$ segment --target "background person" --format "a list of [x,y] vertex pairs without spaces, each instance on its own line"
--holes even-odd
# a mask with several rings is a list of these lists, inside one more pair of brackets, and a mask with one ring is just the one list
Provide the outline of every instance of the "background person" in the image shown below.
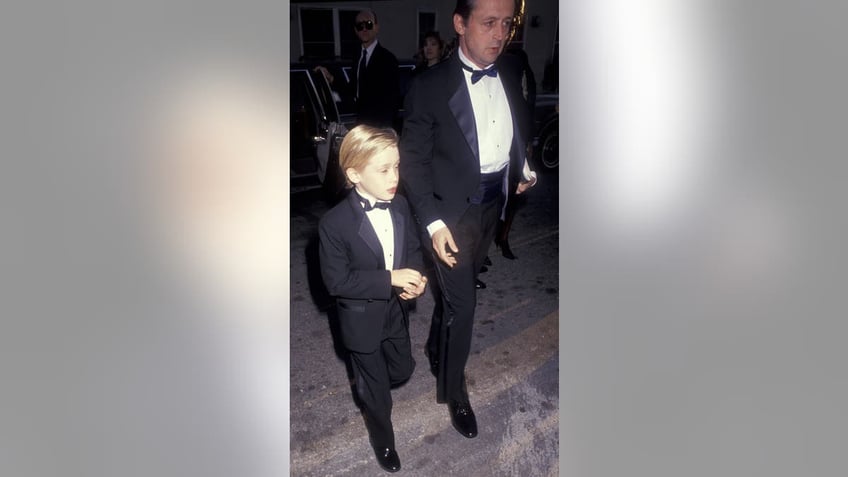
[[363,10],[358,13],[353,26],[356,34],[361,42],[360,54],[353,62],[351,82],[346,82],[344,78],[334,77],[323,65],[315,68],[321,71],[334,88],[354,99],[357,115],[357,124],[366,124],[379,127],[392,127],[401,102],[398,62],[395,56],[378,42],[379,25],[376,13],[370,10]]
[[413,73],[417,75],[442,61],[444,50],[444,42],[437,31],[430,31],[425,34],[421,48],[419,61]]

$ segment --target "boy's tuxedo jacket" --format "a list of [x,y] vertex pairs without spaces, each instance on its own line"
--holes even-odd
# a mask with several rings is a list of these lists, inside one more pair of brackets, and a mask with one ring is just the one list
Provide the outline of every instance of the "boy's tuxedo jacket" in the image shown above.
[[[356,194],[351,189],[346,198],[324,215],[319,224],[319,258],[323,280],[330,294],[335,297],[343,343],[349,349],[356,352],[367,353],[375,351],[378,347],[390,300],[399,300],[405,314],[407,304],[396,296],[400,289],[395,290],[391,285],[390,272],[385,268],[383,251],[377,235]],[[389,208],[393,222],[395,251],[392,269],[411,268],[422,271],[422,260],[416,224],[412,220],[407,201],[403,196],[396,195]]]

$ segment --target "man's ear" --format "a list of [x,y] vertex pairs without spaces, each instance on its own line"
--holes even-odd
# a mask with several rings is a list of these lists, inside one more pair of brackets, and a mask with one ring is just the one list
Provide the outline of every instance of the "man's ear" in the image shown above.
[[462,16],[458,14],[453,14],[453,22],[454,28],[457,34],[461,35],[465,35],[465,25]]
[[356,184],[360,182],[361,178],[357,170],[356,169],[352,167],[345,170],[345,174],[347,178],[351,183]]

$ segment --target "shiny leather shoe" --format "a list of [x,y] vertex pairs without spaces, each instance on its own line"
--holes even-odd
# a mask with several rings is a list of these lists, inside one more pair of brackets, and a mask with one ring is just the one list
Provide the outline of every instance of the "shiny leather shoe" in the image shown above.
[[374,448],[376,459],[381,468],[382,468],[388,472],[396,472],[401,469],[401,465],[398,454],[394,449],[388,448]]
[[476,417],[469,403],[462,403],[453,401],[449,403],[449,409],[453,426],[457,431],[465,437],[470,438],[476,437],[478,433]]
[[487,285],[485,283],[478,279],[476,279],[475,282],[475,288],[478,289],[483,289],[487,288]]

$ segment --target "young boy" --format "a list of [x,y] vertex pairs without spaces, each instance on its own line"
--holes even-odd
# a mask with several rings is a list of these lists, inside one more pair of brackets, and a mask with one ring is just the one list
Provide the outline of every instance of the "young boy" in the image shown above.
[[[319,253],[322,276],[329,293],[335,297],[343,345],[349,350],[357,395],[361,403],[366,425],[379,465],[390,473],[400,469],[391,420],[392,402],[390,388],[409,379],[416,365],[411,354],[406,301],[421,296],[428,280],[421,274],[421,256],[416,228],[404,197],[397,196],[399,156],[397,147],[398,137],[394,130],[360,125],[349,131],[341,144],[339,161],[349,186],[353,186],[347,197],[322,218],[319,225]],[[415,263],[418,269],[406,268],[408,263]]]

